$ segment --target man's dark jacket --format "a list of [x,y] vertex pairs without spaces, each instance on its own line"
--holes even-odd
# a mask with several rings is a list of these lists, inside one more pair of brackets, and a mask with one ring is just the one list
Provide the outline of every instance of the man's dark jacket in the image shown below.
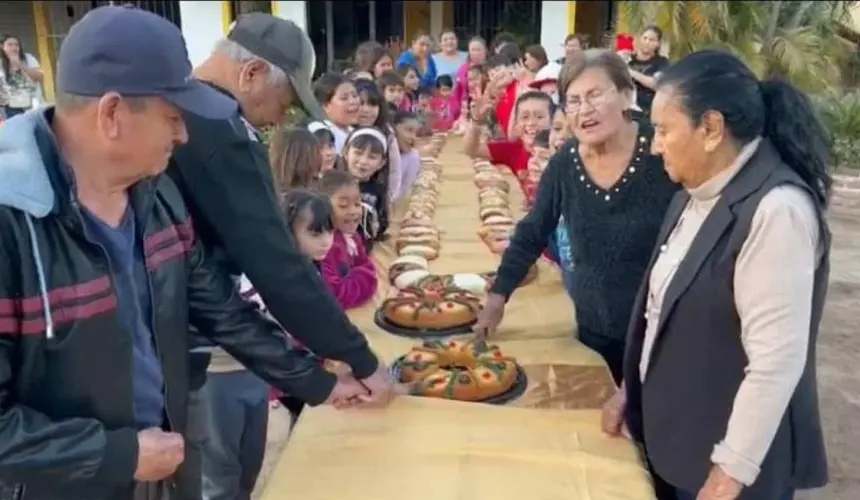
[[[118,319],[116,290],[105,250],[90,240],[85,232],[70,169],[60,160],[49,124],[54,111],[28,113],[10,120],[0,129],[0,483],[7,485],[0,498],[15,484],[27,500],[131,500],[138,455],[138,445],[132,389],[132,337]],[[166,429],[185,434],[187,418],[189,323],[270,383],[314,403],[320,403],[330,392],[336,380],[313,363],[291,352],[280,329],[239,297],[229,276],[211,263],[199,245],[178,189],[166,175],[139,183],[130,192],[151,285],[153,334],[165,381]]]
[[343,361],[350,365],[355,376],[360,379],[370,375],[378,368],[378,360],[369,347],[365,338],[350,321],[325,286],[312,262],[301,254],[280,211],[265,145],[256,140],[254,131],[237,116],[232,120],[211,120],[189,115],[185,117],[189,140],[174,153],[168,172],[179,188],[194,219],[196,230],[207,248],[213,248],[220,264],[237,274],[244,273],[260,294],[269,311],[288,332],[319,356]]

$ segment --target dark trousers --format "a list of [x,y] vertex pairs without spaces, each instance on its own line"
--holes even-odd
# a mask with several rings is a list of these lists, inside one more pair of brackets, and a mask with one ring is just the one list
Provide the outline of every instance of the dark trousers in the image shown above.
[[135,485],[134,496],[134,500],[170,500],[171,496],[168,487],[162,482],[155,482],[153,483],[139,483]]
[[280,403],[288,410],[291,415],[292,419],[292,425],[295,425],[295,423],[298,419],[301,413],[305,406],[304,402],[294,397],[290,396],[283,396],[278,398]]
[[203,389],[206,424],[209,432],[203,448],[203,499],[208,500],[249,500],[262,467],[265,452],[269,409],[268,401],[269,385],[247,370],[227,373],[209,373]]
[[581,343],[598,353],[604,360],[607,364],[616,385],[620,386],[623,378],[624,341],[616,339],[585,329],[580,328],[578,332],[578,338]]
[[177,487],[170,500],[202,500],[202,456],[208,433],[204,395],[201,388],[190,390],[188,398],[186,438],[185,449],[185,458],[177,476]]
[[[581,343],[598,353],[604,360],[607,364],[616,385],[620,386],[623,379],[623,368],[624,348],[625,344],[623,340],[615,339],[598,332],[582,328],[578,328],[578,338]],[[563,286],[573,301],[573,274],[576,270],[562,270],[562,276]]]

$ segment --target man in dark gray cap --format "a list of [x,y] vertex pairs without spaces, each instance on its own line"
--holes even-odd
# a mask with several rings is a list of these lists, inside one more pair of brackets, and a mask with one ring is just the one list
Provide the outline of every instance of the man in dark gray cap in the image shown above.
[[107,6],[92,10],[71,28],[59,55],[57,107],[35,110],[8,120],[0,132],[0,498],[39,500],[149,500],[175,498],[176,472],[184,460],[187,437],[189,322],[273,386],[318,403],[355,401],[369,392],[350,377],[336,377],[290,348],[280,328],[241,298],[228,274],[211,260],[195,234],[179,190],[164,173],[172,150],[189,139],[182,114],[225,120],[236,113],[236,102],[194,79],[181,32],[167,20],[136,8]]
[[[384,364],[379,362],[364,338],[329,293],[312,263],[302,256],[280,212],[265,145],[261,142],[260,129],[282,123],[291,104],[301,106],[309,116],[320,120],[325,116],[310,87],[315,61],[314,50],[306,33],[292,22],[259,12],[239,17],[226,38],[217,43],[211,56],[194,71],[197,78],[237,102],[240,110],[232,120],[213,120],[197,117],[186,118],[190,141],[175,152],[168,172],[181,189],[203,243],[217,253],[220,263],[235,275],[246,275],[271,313],[290,334],[319,356],[345,362],[370,393],[361,406],[383,406],[394,396],[394,386]],[[258,431],[267,424],[267,385],[242,372],[242,366],[223,351],[202,346],[192,352],[192,389],[206,388],[191,398],[201,404],[190,411],[206,424],[206,470],[203,483],[207,500],[243,498],[250,493],[262,460],[261,443],[249,444],[242,436],[264,436]],[[192,447],[187,460],[190,468],[198,451]]]

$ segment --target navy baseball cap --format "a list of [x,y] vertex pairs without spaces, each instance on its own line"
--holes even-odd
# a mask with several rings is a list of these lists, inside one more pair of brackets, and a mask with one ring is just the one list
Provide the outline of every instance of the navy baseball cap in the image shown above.
[[315,68],[316,56],[312,42],[306,32],[292,21],[281,19],[266,13],[250,13],[241,16],[234,24],[227,38],[241,46],[256,56],[283,70],[289,79],[294,93],[301,106],[310,117],[320,120],[325,118],[325,112],[313,94],[311,80]]
[[96,98],[113,91],[128,97],[161,97],[182,110],[208,119],[226,119],[237,113],[237,105],[235,101],[197,80],[193,76],[185,42],[178,27],[156,14],[130,6],[104,6],[92,10],[72,26],[61,46],[57,64],[57,87],[62,93]]

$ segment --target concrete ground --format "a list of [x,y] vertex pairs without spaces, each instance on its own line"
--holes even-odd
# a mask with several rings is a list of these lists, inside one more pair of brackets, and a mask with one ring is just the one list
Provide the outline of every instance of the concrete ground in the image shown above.
[[830,283],[818,348],[819,395],[830,464],[830,484],[824,489],[799,495],[804,500],[857,500],[860,496],[860,412],[860,178],[855,174],[839,176],[829,219],[833,238]]
[[[829,217],[833,240],[831,259],[831,280],[818,347],[819,394],[830,463],[830,483],[825,489],[798,494],[798,500],[860,500],[860,177],[855,174],[839,176]],[[271,411],[269,443],[261,484],[286,445],[290,419],[283,408]]]

